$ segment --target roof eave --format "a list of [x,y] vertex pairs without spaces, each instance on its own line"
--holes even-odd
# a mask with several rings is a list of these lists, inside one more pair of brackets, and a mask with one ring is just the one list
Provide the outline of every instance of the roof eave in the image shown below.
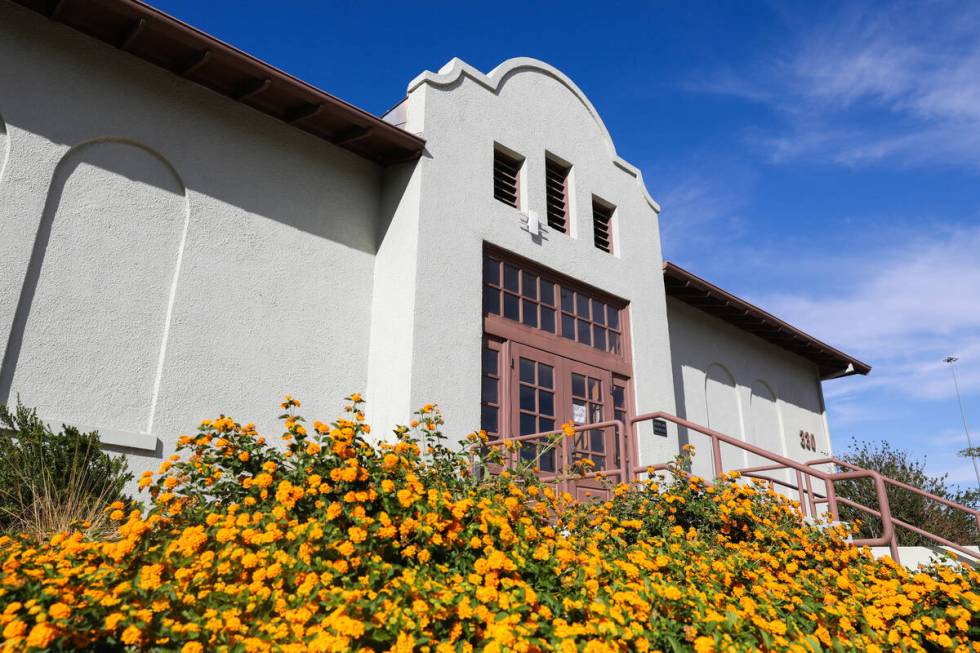
[[424,149],[425,140],[284,72],[139,0],[11,0],[16,3],[161,68],[363,157],[384,165],[419,159]]
[[821,341],[752,304],[728,292],[669,261],[663,263],[665,286],[667,294],[786,350],[805,358],[817,365],[821,379],[825,380],[858,374],[865,375],[870,372],[871,366]]

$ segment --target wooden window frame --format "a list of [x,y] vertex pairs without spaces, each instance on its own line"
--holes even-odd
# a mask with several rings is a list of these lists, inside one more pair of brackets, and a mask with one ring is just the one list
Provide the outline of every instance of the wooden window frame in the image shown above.
[[[556,318],[556,332],[552,333],[523,323],[520,314],[517,321],[503,316],[503,308],[501,304],[500,314],[488,313],[484,304],[484,331],[486,335],[505,340],[510,340],[594,366],[628,378],[632,378],[632,344],[628,302],[596,288],[487,243],[484,248],[484,259],[488,256],[517,267],[519,271],[530,271],[556,285],[556,316],[561,314],[560,288],[567,288],[600,301],[618,309],[620,325],[620,353],[604,351],[561,335],[560,318]],[[486,283],[481,283],[481,293],[487,287]],[[589,328],[594,328],[594,323],[589,320]]]
[[572,165],[546,152],[545,164],[546,222],[551,229],[568,235],[571,231],[570,180]]
[[[508,417],[507,411],[509,410],[507,395],[509,391],[507,378],[509,375],[506,360],[505,343],[488,335],[483,338],[481,350],[481,394],[480,401],[481,409],[480,428],[487,431],[493,439],[501,437],[510,431],[505,422]],[[484,364],[484,356],[486,351],[494,352],[496,356],[496,374],[490,373]],[[487,381],[496,382],[496,402],[489,401],[485,395],[483,386]],[[484,410],[496,410],[496,429],[486,429],[486,422],[484,418]]]
[[[521,199],[522,188],[521,180],[525,162],[525,158],[503,146],[495,144],[493,150],[492,177],[493,195],[496,200],[519,210],[522,204]],[[504,183],[509,180],[500,178],[501,171],[505,174],[511,174],[507,168],[513,169],[513,188]],[[508,199],[508,195],[513,195],[513,202]]]
[[610,203],[594,195],[592,199],[593,231],[593,243],[596,248],[607,253],[614,254],[614,220],[616,212],[616,207]]

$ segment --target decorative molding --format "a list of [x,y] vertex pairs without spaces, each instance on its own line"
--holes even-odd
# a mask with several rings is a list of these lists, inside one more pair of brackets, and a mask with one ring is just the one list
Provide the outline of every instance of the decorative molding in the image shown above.
[[485,74],[458,58],[453,58],[436,73],[426,70],[409,83],[407,91],[409,94],[424,83],[435,88],[446,88],[455,85],[463,78],[469,78],[497,95],[505,82],[514,74],[527,71],[539,73],[551,77],[563,85],[577,98],[593,119],[603,135],[613,164],[634,178],[649,206],[659,214],[661,210],[660,204],[652,198],[644,182],[640,170],[619,156],[604,122],[589,99],[569,77],[553,66],[537,59],[525,57],[507,59],[489,72]]
[[67,420],[44,419],[45,424],[53,431],[58,432],[64,426],[71,426],[83,433],[98,432],[100,444],[146,451],[155,451],[157,447],[157,437],[148,433],[138,433],[127,431],[75,424]]

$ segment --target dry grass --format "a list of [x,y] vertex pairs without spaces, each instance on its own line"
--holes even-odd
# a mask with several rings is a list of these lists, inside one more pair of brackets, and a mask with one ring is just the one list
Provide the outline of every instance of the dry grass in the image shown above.
[[6,493],[9,500],[0,510],[6,517],[6,533],[21,533],[40,538],[59,532],[81,531],[89,535],[103,537],[115,530],[105,508],[114,498],[112,488],[104,487],[100,493],[93,493],[90,486],[74,466],[67,479],[56,479],[42,464],[29,466],[21,476],[16,490]]

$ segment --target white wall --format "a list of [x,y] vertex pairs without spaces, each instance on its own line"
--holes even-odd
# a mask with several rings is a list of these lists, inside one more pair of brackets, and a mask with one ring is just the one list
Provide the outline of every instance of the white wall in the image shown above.
[[366,387],[373,277],[380,219],[382,172],[380,167],[7,2],[0,11],[0,153],[0,348],[5,358],[0,374],[0,402],[20,398],[49,418],[100,428],[112,443],[129,446],[137,472],[169,454],[178,435],[194,428],[200,419],[224,412],[278,435],[277,400],[288,391],[303,399],[306,414],[329,419],[336,415],[344,395]]
[[[815,364],[728,324],[674,298],[667,298],[671,353],[679,416],[796,460],[806,461],[827,456],[830,451],[818,371]],[[710,444],[707,437],[696,433],[681,434],[696,446],[695,470],[699,475],[713,476],[710,464]],[[722,454],[726,468],[765,465],[771,462],[724,444]],[[817,452],[806,450],[800,445],[799,430],[808,431],[816,437]]]
[[[618,157],[602,121],[582,92],[562,73],[539,61],[521,59],[504,62],[487,76],[455,59],[436,74],[424,73],[409,86],[408,113],[409,131],[423,130],[428,149],[420,164],[421,186],[412,312],[405,301],[396,323],[413,323],[412,376],[388,391],[413,406],[437,400],[445,412],[448,434],[455,436],[479,428],[482,260],[485,241],[630,301],[635,391],[639,410],[674,409],[661,266],[657,205],[649,196],[637,171]],[[495,141],[525,157],[526,207],[545,217],[545,151],[573,163],[572,235],[554,233],[545,226],[542,237],[534,238],[526,231],[524,214],[492,198],[492,162]],[[596,249],[592,243],[591,200],[593,193],[617,206],[618,250],[614,256]],[[641,438],[641,462],[669,457],[677,443],[649,435]],[[423,116],[413,122],[413,111]]]

